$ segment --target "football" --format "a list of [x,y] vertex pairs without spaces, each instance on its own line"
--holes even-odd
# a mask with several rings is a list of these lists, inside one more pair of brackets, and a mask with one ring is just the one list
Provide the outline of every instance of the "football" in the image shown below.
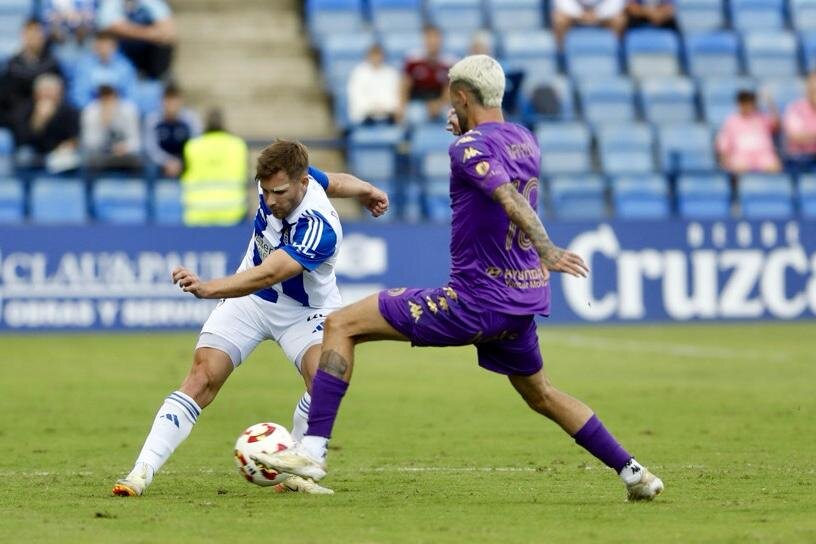
[[290,476],[258,466],[250,456],[260,453],[274,453],[293,446],[293,441],[289,432],[284,426],[270,422],[264,422],[255,424],[246,429],[238,438],[235,445],[234,458],[239,471],[247,481],[262,486],[274,486],[286,480]]

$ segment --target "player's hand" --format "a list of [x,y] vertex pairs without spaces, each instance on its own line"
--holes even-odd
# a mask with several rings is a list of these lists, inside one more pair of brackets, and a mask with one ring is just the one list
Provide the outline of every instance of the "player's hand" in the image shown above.
[[450,108],[448,112],[446,129],[454,135],[457,136],[461,135],[461,129],[459,125],[459,120],[454,109]]
[[359,199],[362,205],[367,208],[373,217],[378,217],[384,215],[388,209],[389,205],[388,195],[383,191],[373,186],[368,194],[363,196]]
[[553,262],[547,264],[546,267],[549,271],[565,273],[575,277],[585,278],[589,272],[589,268],[581,257],[575,253],[567,250],[562,250],[560,256]]
[[198,298],[208,298],[205,287],[205,283],[201,281],[199,277],[189,270],[183,267],[175,267],[171,272],[173,283],[178,285],[185,292],[191,293]]

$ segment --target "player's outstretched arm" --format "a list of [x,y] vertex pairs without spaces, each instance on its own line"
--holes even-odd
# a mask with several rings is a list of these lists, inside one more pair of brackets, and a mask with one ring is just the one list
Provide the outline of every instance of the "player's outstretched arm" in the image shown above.
[[389,203],[387,194],[375,187],[370,183],[364,181],[348,173],[326,173],[329,180],[327,192],[328,196],[342,198],[356,198],[363,206],[367,208],[374,217],[378,217],[384,214],[388,209]]
[[542,266],[546,271],[553,271],[566,273],[578,277],[586,277],[589,269],[581,257],[574,253],[557,246],[552,242],[538,216],[529,203],[512,184],[508,182],[498,187],[493,193],[493,198],[502,205],[512,222],[527,235],[535,248],[541,260]]
[[302,265],[283,250],[275,250],[257,266],[251,268],[228,277],[202,282],[198,276],[184,267],[177,267],[172,270],[173,283],[179,285],[183,291],[191,293],[198,298],[209,299],[234,298],[248,295],[286,280],[299,274],[304,270]]

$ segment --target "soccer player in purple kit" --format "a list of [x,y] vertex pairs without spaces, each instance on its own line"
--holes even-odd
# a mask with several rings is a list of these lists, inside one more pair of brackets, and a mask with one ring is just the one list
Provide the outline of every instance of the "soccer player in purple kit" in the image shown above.
[[588,406],[555,388],[544,373],[534,315],[550,315],[549,272],[554,271],[585,278],[588,269],[581,257],[552,243],[536,212],[540,151],[532,134],[526,128],[504,121],[501,108],[505,77],[500,65],[487,55],[466,56],[449,70],[450,92],[454,113],[451,117],[452,130],[459,138],[450,145],[452,226],[451,231],[451,272],[448,286],[431,289],[388,289],[329,315],[325,324],[320,365],[313,383],[307,433],[297,447],[270,455],[259,455],[254,459],[265,466],[318,481],[326,475],[326,453],[331,431],[352,374],[355,344],[373,340],[403,340],[418,346],[475,345],[480,367],[504,375],[532,409],[555,422],[586,450],[618,473],[627,488],[628,500],[651,500],[663,490],[663,482],[641,465],[614,438]]

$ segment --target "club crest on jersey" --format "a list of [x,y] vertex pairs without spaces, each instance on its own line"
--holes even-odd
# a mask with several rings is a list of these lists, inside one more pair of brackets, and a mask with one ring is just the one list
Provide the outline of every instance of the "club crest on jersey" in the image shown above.
[[472,158],[473,158],[482,154],[480,151],[472,147],[469,147],[464,150],[463,157],[463,162],[466,162]]
[[490,164],[486,161],[481,161],[475,165],[475,169],[476,173],[483,177],[486,176],[490,169]]

